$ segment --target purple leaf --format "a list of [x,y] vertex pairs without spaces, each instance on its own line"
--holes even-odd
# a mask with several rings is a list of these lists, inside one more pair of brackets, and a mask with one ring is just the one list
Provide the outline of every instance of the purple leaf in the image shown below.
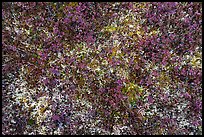
[[60,119],[59,115],[53,115],[52,118],[54,121],[59,120]]
[[121,80],[117,80],[117,84],[121,85],[122,83],[122,81]]
[[84,63],[80,63],[79,66],[81,68],[85,68],[85,64]]
[[59,75],[59,73],[58,69],[52,68],[49,70],[54,74]]
[[180,95],[184,97],[187,99],[191,99],[191,95],[187,92],[182,94]]
[[185,76],[186,72],[184,67],[181,72],[181,74]]
[[64,21],[66,23],[70,23],[70,19],[69,18],[65,18]]
[[153,102],[154,101],[152,96],[150,94],[148,97],[148,101],[151,105]]
[[43,82],[45,85],[49,82],[47,78],[46,77],[43,81]]
[[162,65],[166,66],[167,63],[166,58],[165,56],[162,61]]
[[201,110],[202,108],[202,101],[198,100],[196,102],[196,109]]
[[196,126],[200,125],[199,124],[198,120],[193,120],[192,125]]
[[156,70],[153,70],[152,75],[156,77],[158,76],[158,74]]

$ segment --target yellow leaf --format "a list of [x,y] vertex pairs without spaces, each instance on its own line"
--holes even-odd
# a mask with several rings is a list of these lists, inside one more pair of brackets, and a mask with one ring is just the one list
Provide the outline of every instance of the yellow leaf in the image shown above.
[[137,29],[136,34],[140,35],[142,33],[138,30]]
[[131,36],[135,33],[132,32],[129,32],[128,36],[133,37]]
[[40,113],[44,113],[47,108],[48,108],[48,106],[44,106],[46,107],[40,108]]
[[73,7],[78,6],[78,2],[69,2],[68,6],[69,6]]
[[117,28],[112,26],[106,26],[104,29],[104,30],[109,32],[113,32],[117,30]]
[[115,56],[117,52],[117,50],[120,48],[118,47],[113,47],[111,57]]
[[194,57],[191,61],[191,65],[194,67],[200,67],[201,69],[202,66],[202,62],[201,64],[202,60],[199,58]]
[[22,102],[26,103],[27,102],[29,101],[24,97],[22,100]]

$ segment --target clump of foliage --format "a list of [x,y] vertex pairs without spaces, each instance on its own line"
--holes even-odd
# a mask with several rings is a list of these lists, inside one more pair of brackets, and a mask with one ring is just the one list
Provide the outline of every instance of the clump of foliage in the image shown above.
[[[186,112],[190,110],[186,115],[189,119],[190,123],[194,125],[198,128],[201,126],[202,96],[202,69],[201,65],[202,33],[202,13],[201,3],[195,2],[149,2],[145,3],[129,2],[114,3],[98,2],[4,2],[2,5],[2,30],[3,74],[15,72],[24,72],[20,76],[16,73],[17,76],[23,78],[28,82],[29,88],[35,88],[39,86],[47,87],[51,90],[62,83],[68,86],[66,94],[72,95],[73,100],[81,99],[90,102],[93,106],[91,112],[95,112],[96,116],[100,116],[102,120],[102,127],[113,132],[113,126],[118,124],[130,126],[135,134],[190,134],[191,129],[180,128],[175,118],[161,116],[157,114],[149,115],[150,107],[154,105],[165,108],[170,111],[171,108],[186,102],[187,106],[182,111]],[[174,95],[178,93],[180,98],[178,99],[167,97],[167,90]],[[32,125],[36,122],[32,119],[28,118],[27,124]],[[52,117],[56,120],[64,119],[57,114]]]

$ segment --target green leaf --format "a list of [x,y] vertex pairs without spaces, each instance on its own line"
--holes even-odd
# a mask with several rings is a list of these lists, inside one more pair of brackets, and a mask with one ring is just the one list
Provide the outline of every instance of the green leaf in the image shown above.
[[141,93],[142,93],[144,89],[142,87],[138,87],[138,91]]
[[136,100],[132,100],[130,103],[131,105],[131,107],[136,107]]
[[35,120],[31,119],[29,119],[28,122],[29,125],[33,125],[35,122]]
[[39,56],[37,54],[33,54],[33,57],[37,58]]

